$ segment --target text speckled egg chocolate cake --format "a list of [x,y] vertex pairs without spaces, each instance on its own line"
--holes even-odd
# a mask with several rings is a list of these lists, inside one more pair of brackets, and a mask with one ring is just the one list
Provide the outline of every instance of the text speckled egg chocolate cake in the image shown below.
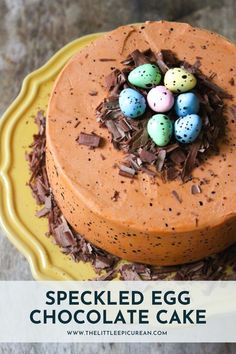
[[134,262],[159,265],[172,265],[195,261],[224,249],[236,241],[236,149],[236,128],[235,107],[236,87],[234,83],[236,68],[236,46],[218,35],[186,24],[161,21],[121,27],[106,34],[78,52],[63,69],[55,83],[47,111],[46,132],[46,151],[47,171],[54,196],[65,218],[76,231],[92,244],[120,257]]

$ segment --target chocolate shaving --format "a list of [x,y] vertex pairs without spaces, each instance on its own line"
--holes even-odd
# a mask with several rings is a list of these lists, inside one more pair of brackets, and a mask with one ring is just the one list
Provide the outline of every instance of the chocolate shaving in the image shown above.
[[115,277],[116,279],[117,274],[117,270],[116,269],[112,269],[114,270],[111,270],[107,272],[101,276],[100,276],[95,279],[92,280],[102,281],[106,281],[113,280]]
[[225,90],[218,86],[211,80],[204,75],[203,74],[199,74],[198,76],[198,80],[201,80],[203,85],[210,89],[215,93],[219,95],[220,98],[225,99],[232,99],[233,97],[232,95],[228,94]]
[[182,199],[179,195],[174,189],[172,192],[172,194],[180,204],[182,203]]
[[173,151],[179,147],[179,144],[177,143],[172,144],[168,145],[162,148],[165,149],[166,153],[172,152]]
[[158,52],[156,55],[156,58],[158,66],[162,73],[163,74],[165,74],[169,69],[169,68],[164,61],[163,53],[162,52]]
[[199,150],[201,144],[198,140],[198,142],[192,144],[188,153],[188,155],[185,161],[182,172],[182,180],[185,181],[189,178],[189,176],[195,165],[196,161],[197,154]]
[[182,62],[180,61],[175,53],[175,52],[172,51],[168,49],[162,49],[159,55],[157,52],[157,57],[161,55],[162,55],[163,61],[165,62],[166,66],[170,68],[173,67],[181,66]]
[[97,148],[99,145],[101,141],[101,137],[98,136],[94,134],[90,134],[84,133],[81,132],[79,136],[76,140],[80,145],[85,145],[89,147],[92,147]]
[[104,62],[116,61],[116,59],[112,58],[100,58],[99,61]]
[[106,157],[101,153],[100,155],[102,160],[104,160],[102,161],[106,160]]
[[145,146],[148,143],[149,139],[148,134],[146,129],[140,129],[140,130],[134,133],[132,137],[128,140],[128,143],[130,147],[130,151],[134,152],[135,151],[136,151],[141,147]]
[[120,71],[117,69],[113,71],[105,78],[107,90],[110,92],[117,84],[117,81],[118,75]]
[[36,216],[40,218],[45,216],[51,211],[52,205],[51,195],[45,197],[44,206],[42,209],[36,212]]
[[107,127],[109,131],[112,135],[112,139],[115,141],[120,141],[118,140],[122,138],[122,136],[120,132],[117,127],[116,123],[115,122],[111,120],[107,120],[105,123],[105,124]]
[[64,218],[62,218],[62,223],[57,226],[54,230],[54,236],[57,243],[60,247],[66,248],[67,247],[76,245],[76,240],[73,235],[73,234]]
[[233,115],[234,119],[236,119],[236,105],[232,105],[231,108],[231,112]]
[[140,170],[144,172],[148,175],[152,177],[154,177],[158,174],[156,172],[146,167],[141,167]]
[[118,191],[114,191],[114,193],[112,197],[111,196],[111,200],[115,201],[115,202],[119,199],[120,193]]
[[156,167],[158,172],[161,172],[163,168],[166,156],[166,150],[160,150],[158,153],[156,163]]
[[30,152],[26,154],[26,160],[28,161],[31,172],[31,176],[29,181],[29,185],[32,191],[33,196],[36,200],[37,204],[41,205],[45,203],[46,199],[50,194],[49,189],[49,185],[48,181],[46,177],[45,154],[46,146],[46,138],[45,133],[46,123],[45,118],[42,111],[39,111],[35,118],[35,122],[38,127],[38,133],[33,136],[33,142],[30,146],[31,150]]
[[97,91],[93,90],[89,92],[89,95],[91,96],[95,96],[99,93]]
[[140,170],[142,164],[142,160],[140,158],[133,154],[128,154],[125,158],[125,162],[131,167],[137,171]]
[[134,177],[136,172],[135,169],[128,167],[124,165],[120,165],[119,174],[120,175],[126,177],[132,178]]
[[144,149],[142,149],[139,155],[141,160],[144,162],[146,162],[151,163],[155,161],[157,157],[156,156],[156,155]]
[[136,67],[140,65],[149,63],[151,62],[148,57],[145,56],[144,53],[140,52],[138,49],[136,50],[130,54],[130,55],[133,60],[134,64]]
[[229,80],[230,85],[233,86],[235,85],[235,81],[233,77]]
[[110,268],[112,266],[113,262],[113,258],[111,256],[110,258],[105,256],[99,255],[97,254],[95,258],[94,265],[95,268],[98,269],[103,269]]
[[195,184],[191,186],[191,192],[194,196],[194,194],[198,194],[201,193],[201,189],[199,185],[195,185]]
[[180,174],[180,171],[174,167],[172,166],[171,166],[167,168],[166,173],[167,180],[171,181],[176,179]]
[[77,128],[78,126],[81,122],[79,121],[77,121],[74,126],[74,128]]
[[122,280],[133,281],[140,281],[141,279],[141,278],[134,267],[133,266],[129,264],[126,264],[120,267],[121,278]]
[[186,156],[185,151],[180,149],[181,148],[178,148],[176,149],[170,153],[170,156],[169,156],[172,162],[177,165],[181,164],[186,160]]

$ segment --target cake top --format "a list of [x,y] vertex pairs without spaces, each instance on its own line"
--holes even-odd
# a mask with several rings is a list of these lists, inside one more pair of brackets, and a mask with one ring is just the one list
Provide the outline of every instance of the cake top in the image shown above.
[[[201,72],[208,77],[213,77],[212,82],[234,97],[236,92],[234,84],[236,51],[235,46],[217,34],[183,24],[162,21],[121,27],[103,36],[79,52],[66,66],[56,82],[49,105],[47,131],[47,137],[61,170],[59,171],[68,181],[68,186],[73,189],[94,212],[105,215],[110,219],[130,223],[138,229],[158,230],[186,230],[218,223],[232,215],[235,211],[233,203],[236,193],[234,164],[236,160],[235,148],[236,136],[236,122],[233,113],[235,98],[227,107],[226,118],[227,122],[226,131],[227,139],[221,143],[219,155],[212,156],[199,167],[193,170],[191,182],[181,184],[179,180],[167,182],[142,172],[132,179],[120,175],[117,167],[124,158],[124,152],[114,149],[109,132],[96,122],[96,107],[108,96],[105,79],[114,69],[124,70],[124,62],[131,53],[138,49],[142,52],[151,49],[154,53],[170,50],[181,60],[193,65],[197,60],[201,60]],[[89,134],[93,133],[102,138],[102,146],[90,150],[87,146],[78,144],[78,136],[82,133]]]
[[[106,127],[111,134],[112,141],[114,148],[125,151],[124,165],[120,165],[120,174],[129,177],[134,177],[138,171],[145,172],[154,177],[158,176],[165,181],[170,181],[177,178],[184,182],[192,178],[191,173],[194,168],[207,160],[211,155],[219,152],[218,143],[224,142],[226,124],[224,99],[232,99],[233,97],[215,84],[200,71],[201,62],[199,57],[192,66],[184,60],[180,61],[172,51],[166,50],[156,53],[149,49],[143,52],[136,49],[123,62],[124,66],[123,70],[115,69],[105,78],[109,94],[97,108],[97,119],[101,127]],[[80,139],[79,143],[92,146],[87,135],[87,139]],[[94,142],[99,143],[99,137],[95,135],[90,135],[94,147]],[[80,133],[83,138],[85,133]]]

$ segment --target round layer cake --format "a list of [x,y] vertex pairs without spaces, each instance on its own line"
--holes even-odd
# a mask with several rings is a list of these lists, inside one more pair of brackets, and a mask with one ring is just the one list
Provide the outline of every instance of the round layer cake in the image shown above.
[[[47,170],[53,194],[66,219],[74,229],[93,244],[111,253],[127,260],[149,264],[166,265],[180,264],[197,260],[222,250],[236,241],[236,150],[236,123],[229,108],[227,112],[227,142],[221,143],[218,155],[214,155],[192,172],[192,181],[205,181],[201,186],[201,193],[191,193],[192,182],[183,183],[178,179],[167,182],[140,172],[132,179],[120,175],[116,167],[124,158],[124,152],[114,148],[108,130],[98,124],[96,117],[96,108],[107,95],[104,79],[116,68],[124,68],[122,62],[136,49],[143,51],[149,49],[156,53],[162,50],[171,50],[180,58],[192,64],[200,57],[202,73],[209,77],[214,73],[213,82],[233,96],[230,106],[235,104],[236,90],[233,77],[236,71],[236,46],[217,34],[193,27],[187,24],[161,21],[121,27],[102,36],[78,52],[63,69],[55,83],[50,100],[47,115],[47,152]],[[78,143],[78,137],[81,133],[94,134],[102,137],[102,145],[93,149]]]

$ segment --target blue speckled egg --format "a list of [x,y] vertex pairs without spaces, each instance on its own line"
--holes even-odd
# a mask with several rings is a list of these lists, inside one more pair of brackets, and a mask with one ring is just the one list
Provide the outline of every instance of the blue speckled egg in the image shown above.
[[131,118],[135,118],[140,116],[145,112],[146,106],[146,101],[143,95],[134,89],[128,88],[122,90],[119,96],[119,105],[122,112],[126,117]]
[[202,121],[200,117],[196,114],[192,114],[184,117],[182,117],[175,121],[174,131],[176,139],[181,143],[192,143],[198,136],[201,130],[202,125]]
[[197,114],[199,110],[199,100],[197,96],[193,93],[191,92],[187,92],[189,93],[184,93],[177,96],[175,103],[175,109],[176,113],[179,117],[183,117],[190,114]]

